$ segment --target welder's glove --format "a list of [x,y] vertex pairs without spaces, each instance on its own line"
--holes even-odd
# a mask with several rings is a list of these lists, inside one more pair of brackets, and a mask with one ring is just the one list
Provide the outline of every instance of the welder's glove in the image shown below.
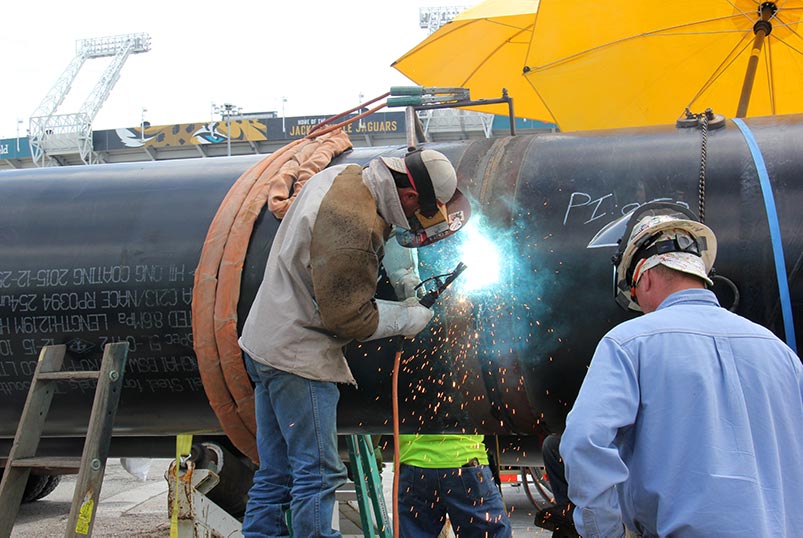
[[385,270],[398,298],[403,299],[414,297],[421,297],[425,292],[423,286],[415,290],[421,280],[418,271],[418,260],[417,249],[402,247],[392,235],[385,245],[383,263]]
[[400,302],[382,300],[376,299],[379,316],[376,332],[363,341],[368,341],[400,335],[410,337],[414,336],[424,329],[434,315],[433,311],[421,305],[416,298],[410,298]]
[[402,297],[406,299],[411,298],[419,298],[423,297],[425,290],[423,286],[415,288],[422,282],[417,272],[411,269],[404,269],[390,276],[391,281],[393,284],[397,297]]

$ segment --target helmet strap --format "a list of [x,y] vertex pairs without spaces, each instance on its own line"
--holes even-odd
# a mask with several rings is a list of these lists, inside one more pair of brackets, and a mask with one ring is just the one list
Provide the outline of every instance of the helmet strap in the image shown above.
[[647,238],[633,255],[631,265],[626,275],[628,281],[634,284],[637,277],[638,268],[643,261],[655,255],[673,252],[689,253],[701,257],[701,251],[706,249],[705,238],[683,238],[684,245],[681,244],[677,237],[660,241],[654,241],[661,236],[662,231]]
[[413,187],[418,194],[419,198],[420,211],[425,217],[430,218],[436,214],[438,210],[437,200],[431,178],[421,156],[422,150],[418,149],[407,154],[404,159],[410,181]]

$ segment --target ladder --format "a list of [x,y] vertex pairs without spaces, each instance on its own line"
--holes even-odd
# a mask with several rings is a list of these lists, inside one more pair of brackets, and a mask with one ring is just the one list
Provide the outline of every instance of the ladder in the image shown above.
[[[359,508],[363,538],[393,538],[393,530],[389,520],[383,493],[382,482],[379,472],[371,437],[367,435],[350,434],[346,437],[354,483],[356,496]],[[291,537],[295,536],[292,529],[292,513],[288,510],[285,514],[286,521]]]
[[[389,522],[384,496],[381,477],[379,473],[372,442],[370,435],[362,435],[352,434],[347,436],[347,442],[358,504],[364,538],[372,538],[376,536],[383,538],[392,538],[393,530]],[[374,521],[379,532],[374,533]],[[371,505],[370,510],[368,504],[370,500]],[[371,515],[371,509],[373,513],[373,519]]]
[[[128,352],[128,342],[119,342],[105,345],[100,371],[61,371],[67,347],[63,344],[42,347],[37,365],[0,484],[0,538],[8,537],[15,522],[26,484],[32,470],[57,471],[67,474],[78,472],[76,484],[65,536],[70,537],[91,535],[110,445],[114,418],[117,410]],[[82,457],[37,457],[36,454],[56,387],[56,381],[96,379],[97,384]]]

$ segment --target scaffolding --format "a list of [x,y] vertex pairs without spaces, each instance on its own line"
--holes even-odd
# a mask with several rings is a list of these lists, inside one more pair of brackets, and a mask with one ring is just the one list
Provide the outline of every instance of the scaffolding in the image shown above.
[[[150,51],[151,39],[147,33],[139,33],[78,40],[76,44],[76,55],[29,119],[29,140],[33,161],[38,166],[46,166],[58,161],[58,156],[78,154],[84,163],[92,164],[92,123],[118,79],[123,66],[130,55]],[[56,114],[57,110],[71,90],[73,83],[86,60],[105,57],[113,58],[77,113]]]

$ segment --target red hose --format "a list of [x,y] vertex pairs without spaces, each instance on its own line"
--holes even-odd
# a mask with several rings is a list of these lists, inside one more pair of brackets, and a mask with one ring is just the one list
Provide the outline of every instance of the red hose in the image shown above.
[[399,453],[399,416],[398,393],[398,380],[401,358],[404,349],[401,347],[395,356],[392,377],[392,404],[393,426],[394,452],[393,498],[392,500],[393,522],[393,534],[394,538],[399,538],[399,518],[398,505],[399,483],[400,464]]

